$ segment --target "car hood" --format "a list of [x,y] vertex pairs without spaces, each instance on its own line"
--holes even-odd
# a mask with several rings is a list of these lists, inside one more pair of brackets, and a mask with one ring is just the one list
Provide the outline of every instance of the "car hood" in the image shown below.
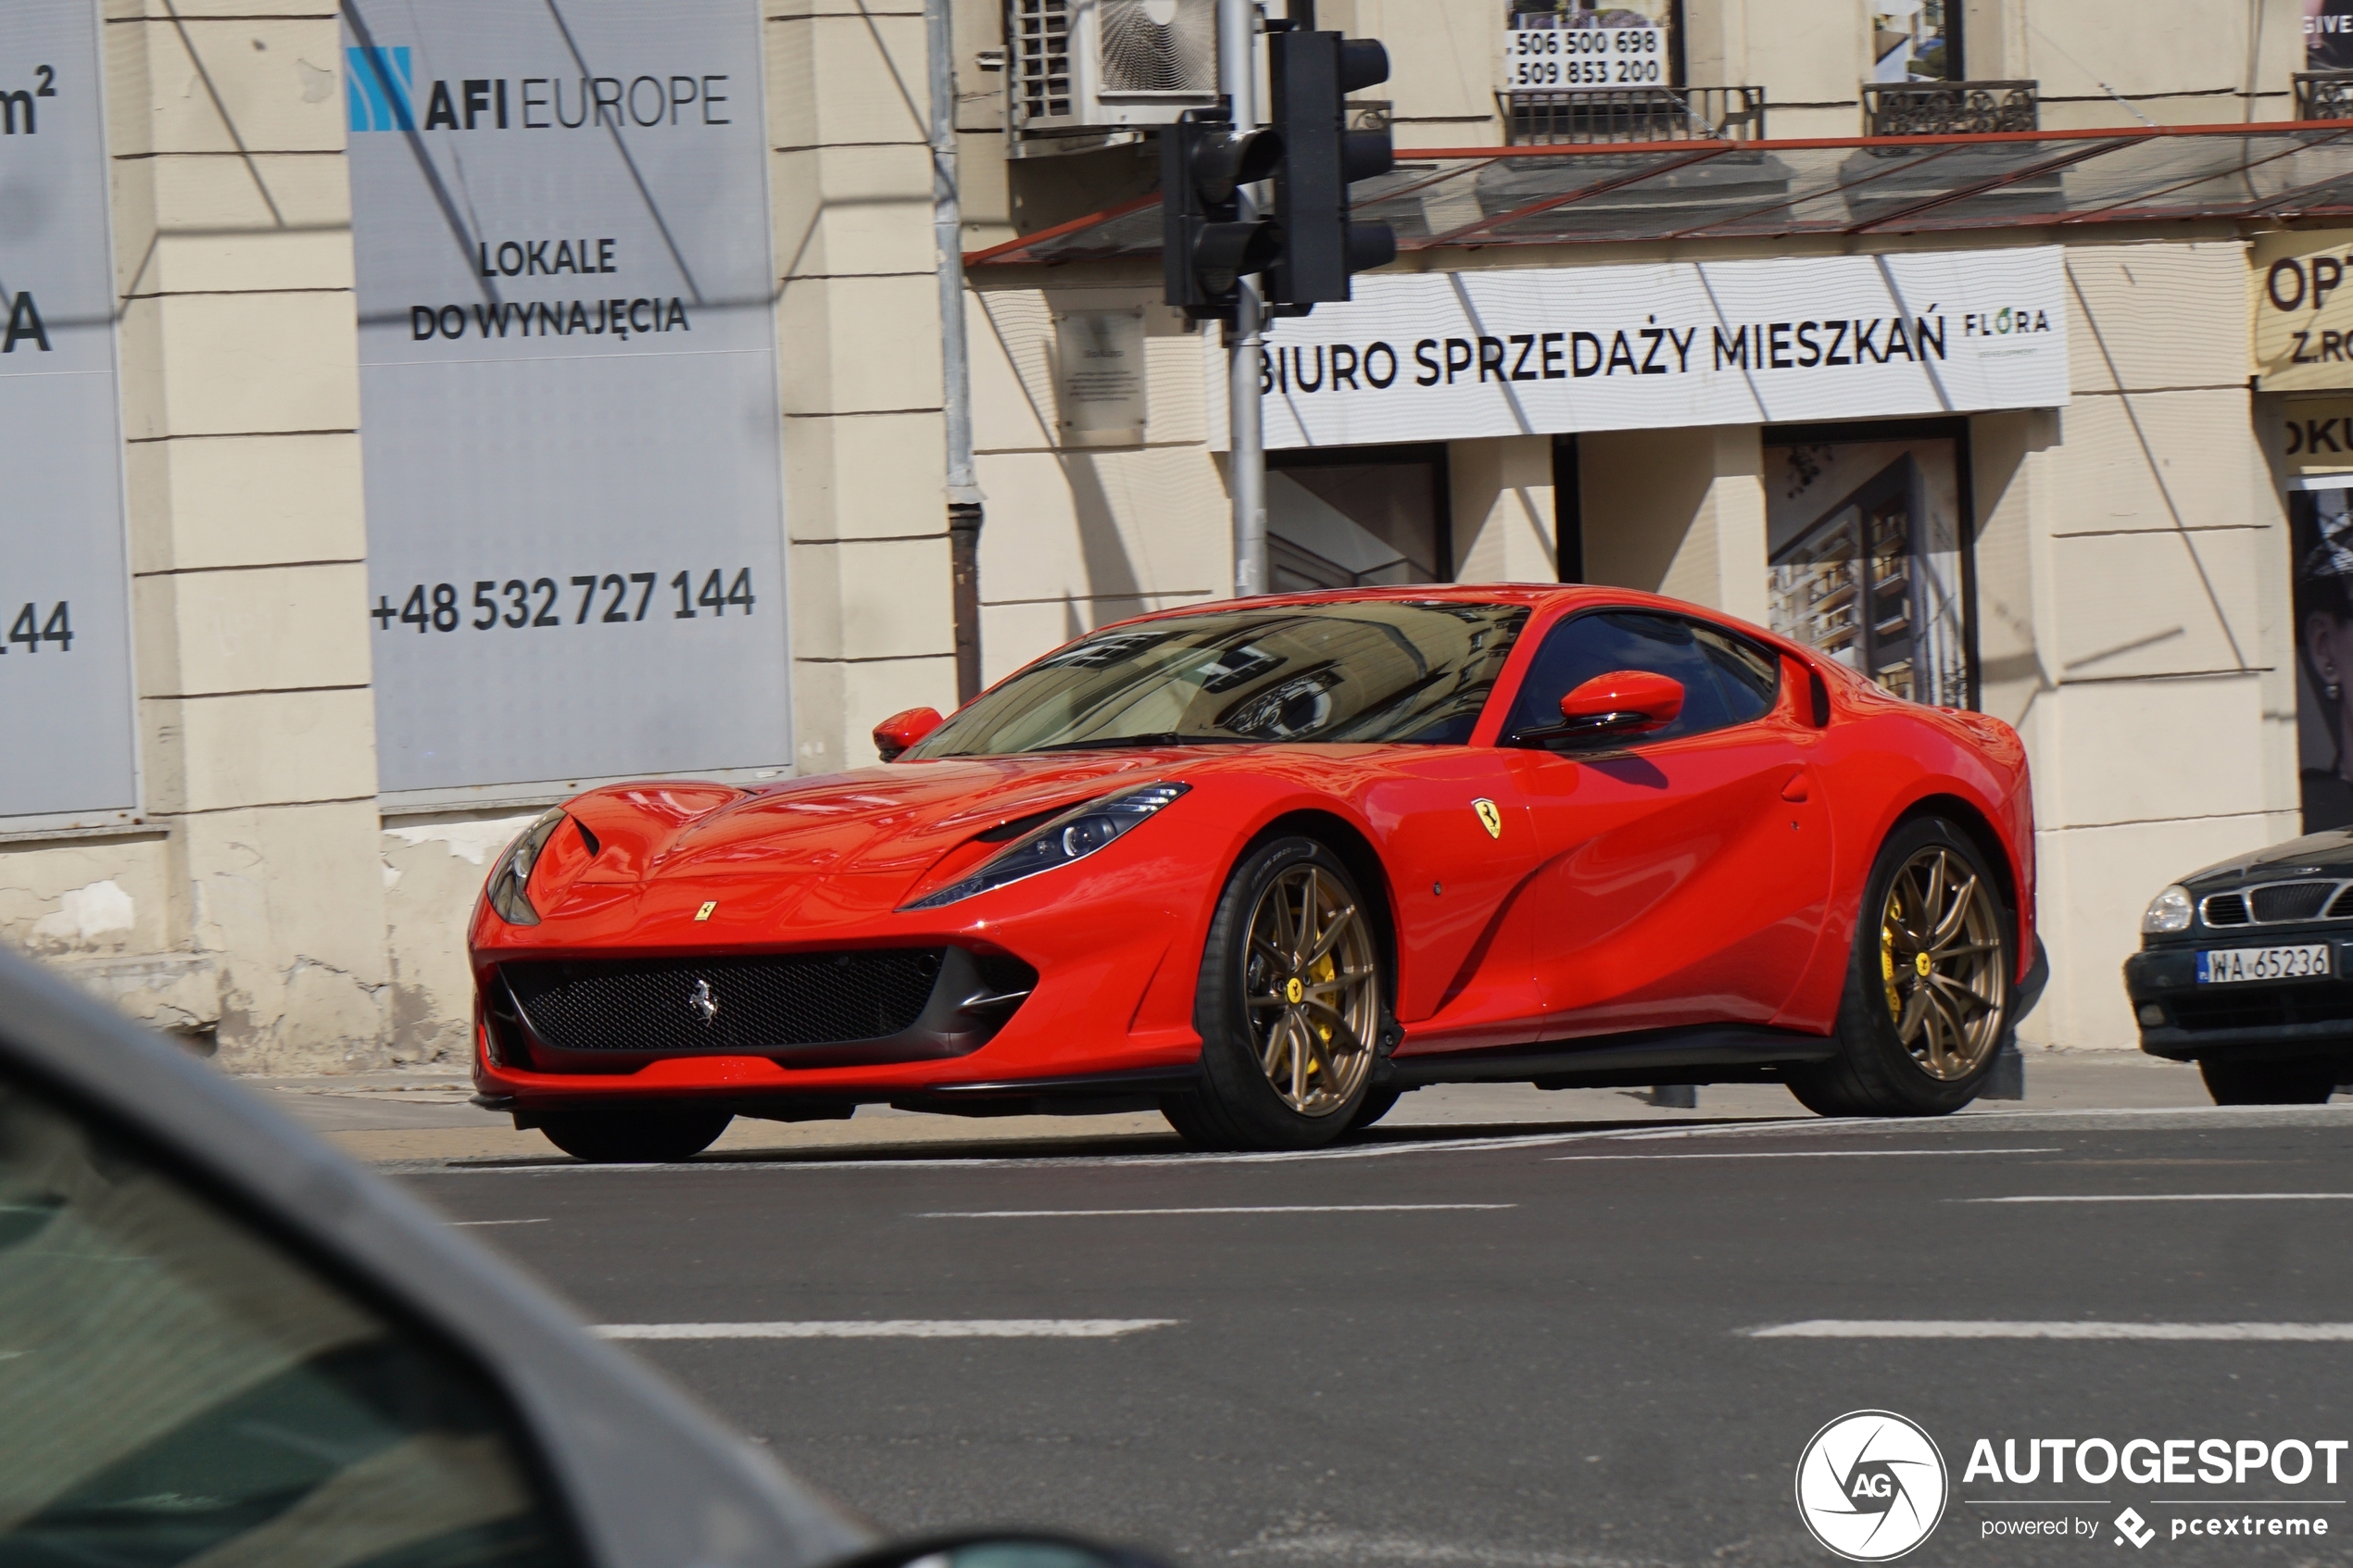
[[2290,840],[2256,852],[2208,866],[2182,879],[2183,884],[2204,892],[2251,883],[2288,879],[2300,875],[2353,875],[2353,830],[2333,830]]
[[639,783],[604,787],[570,802],[566,809],[596,836],[600,848],[580,881],[597,883],[852,872],[917,875],[976,834],[1029,818],[1048,816],[1110,793],[1165,779],[1197,777],[1232,765],[1232,758],[1175,749],[972,759],[881,766],[752,789],[690,782]]

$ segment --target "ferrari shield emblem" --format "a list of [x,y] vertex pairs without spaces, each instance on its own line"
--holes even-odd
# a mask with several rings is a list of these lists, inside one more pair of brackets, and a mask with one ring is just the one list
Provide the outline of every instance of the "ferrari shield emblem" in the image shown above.
[[707,922],[714,912],[718,906],[716,900],[704,902],[693,918],[698,922]]
[[1478,798],[1471,805],[1491,838],[1500,839],[1503,823],[1501,813],[1493,802],[1485,798]]

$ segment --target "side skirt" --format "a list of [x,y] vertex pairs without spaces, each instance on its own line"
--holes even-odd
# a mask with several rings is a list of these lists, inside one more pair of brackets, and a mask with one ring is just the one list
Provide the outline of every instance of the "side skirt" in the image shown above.
[[1544,1089],[1773,1080],[1781,1065],[1829,1060],[1838,1047],[1831,1037],[1735,1024],[1647,1031],[1567,1042],[1391,1058],[1377,1068],[1376,1085],[1402,1089],[1443,1083],[1530,1082]]

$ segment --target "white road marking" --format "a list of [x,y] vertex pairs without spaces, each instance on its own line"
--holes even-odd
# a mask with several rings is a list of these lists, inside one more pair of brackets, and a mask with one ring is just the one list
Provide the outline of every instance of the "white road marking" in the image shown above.
[[1766,1338],[1859,1338],[2333,1342],[2353,1341],[2353,1323],[2271,1323],[2250,1322],[2185,1323],[1982,1321],[1811,1320],[1737,1331],[1741,1336]]
[[[1802,1136],[1888,1136],[1892,1129],[1883,1122],[1798,1116],[1678,1122],[1662,1130],[1621,1126],[1541,1133],[1371,1143],[1307,1150],[1245,1153],[1168,1152],[925,1156],[897,1158],[825,1159],[818,1149],[798,1159],[713,1159],[670,1164],[603,1165],[566,1160],[530,1163],[509,1160],[401,1160],[372,1162],[379,1171],[396,1174],[479,1173],[565,1176],[728,1172],[926,1170],[1152,1168],[1366,1160],[1409,1155],[1508,1151],[1604,1142],[1615,1144],[1714,1137]],[[2163,1126],[2167,1118],[2181,1128],[2332,1124],[2353,1120],[2353,1100],[2325,1106],[2128,1108],[2063,1110],[1971,1111],[1932,1126],[1905,1125],[1905,1135],[1994,1130],[1999,1123],[2041,1123],[2041,1127],[2009,1126],[2013,1132],[2065,1130],[2070,1119],[2086,1128]]]
[[902,1337],[907,1338],[1096,1338],[1119,1336],[1142,1330],[1175,1324],[1182,1320],[1063,1319],[1059,1320],[889,1320],[610,1324],[596,1325],[591,1332],[610,1339],[680,1340],[843,1338]]
[[1031,1210],[931,1211],[912,1216],[925,1218],[1003,1219],[1050,1217],[1114,1217],[1136,1216],[1379,1212],[1406,1212],[1445,1210],[1492,1210],[1515,1209],[1516,1203],[1403,1203],[1390,1204],[1220,1206],[1211,1207],[1087,1209],[1083,1210]]
[[2112,1203],[2154,1202],[2353,1200],[2353,1192],[2278,1192],[2271,1193],[2180,1193],[2113,1195],[2045,1195],[1954,1198],[1947,1202],[2015,1204],[2036,1203]]
[[529,1218],[527,1219],[497,1219],[465,1222],[448,1222],[452,1226],[460,1227],[522,1224],[550,1223],[547,1218]]
[[1791,1150],[1632,1155],[1616,1154],[1548,1157],[1553,1162],[1744,1160],[1810,1158],[1891,1158],[2016,1155],[2067,1152],[2059,1148],[2011,1148],[1897,1149],[1877,1150]]

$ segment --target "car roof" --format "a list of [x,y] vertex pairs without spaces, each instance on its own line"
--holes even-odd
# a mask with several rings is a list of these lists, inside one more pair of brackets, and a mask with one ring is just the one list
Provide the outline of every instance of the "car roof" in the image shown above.
[[1651,609],[1689,616],[1732,630],[1816,668],[1823,664],[1817,652],[1739,617],[1705,606],[1645,591],[1605,584],[1493,583],[1432,583],[1265,595],[1191,603],[1105,623],[1084,636],[1161,621],[1243,609],[1373,603],[1433,603],[1522,606],[1537,613],[1552,608],[1572,608],[1583,605]]
[[871,1545],[872,1536],[791,1480],[766,1456],[726,1431],[645,1365],[587,1334],[573,1312],[511,1266],[450,1229],[418,1200],[269,1107],[229,1079],[16,955],[0,950],[0,1074],[124,1135],[145,1160],[226,1198],[332,1276],[337,1274],[470,1353],[504,1386],[538,1446],[591,1557],[604,1568],[676,1568],[680,1564],[805,1565]]

